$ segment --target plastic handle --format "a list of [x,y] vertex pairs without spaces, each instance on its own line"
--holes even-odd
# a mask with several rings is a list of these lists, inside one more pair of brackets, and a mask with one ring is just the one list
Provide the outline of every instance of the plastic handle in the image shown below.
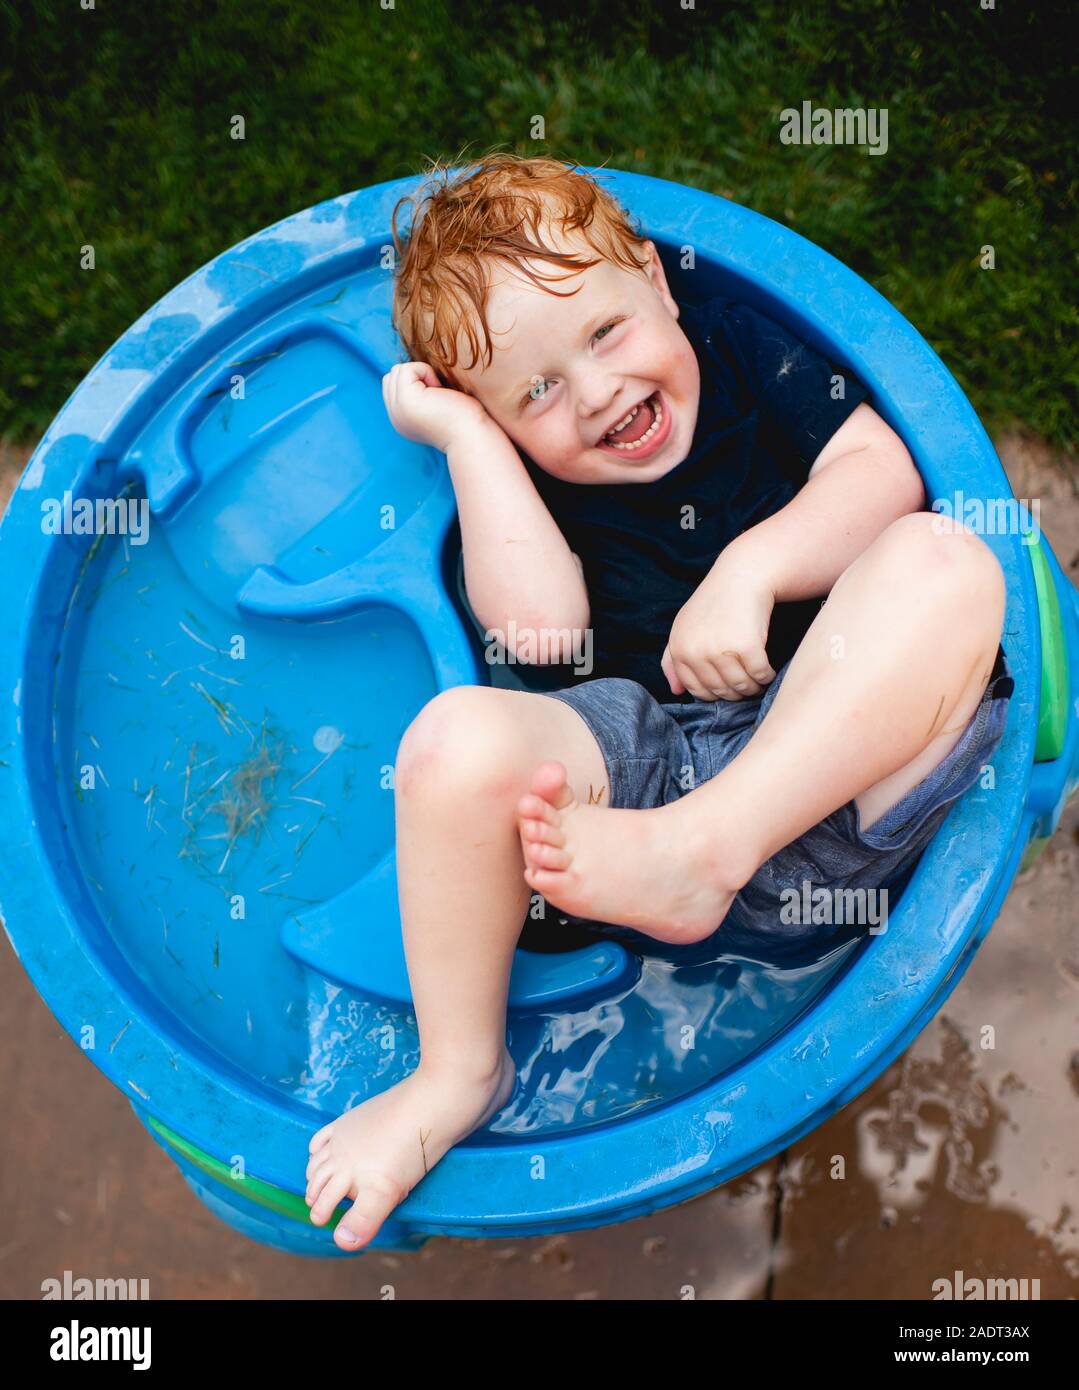
[[1065,747],[1071,694],[1068,665],[1068,645],[1057,587],[1046,551],[1039,539],[1029,548],[1036,588],[1041,639],[1040,709],[1035,754],[1035,762],[1051,761],[1060,757]]

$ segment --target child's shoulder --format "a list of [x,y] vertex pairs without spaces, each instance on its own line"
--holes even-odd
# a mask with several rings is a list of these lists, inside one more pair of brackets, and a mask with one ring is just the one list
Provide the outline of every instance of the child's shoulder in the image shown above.
[[733,408],[746,410],[758,393],[765,375],[761,370],[762,361],[770,364],[776,354],[792,356],[802,345],[774,321],[743,300],[728,295],[716,294],[700,300],[680,303],[680,318],[683,329],[697,356],[702,372],[702,392],[730,399]]
[[729,295],[717,294],[698,301],[679,300],[680,316],[685,328],[701,337],[711,345],[716,345],[717,340],[738,344],[754,343],[762,336],[773,338],[778,334],[788,338],[796,336],[778,324],[775,319],[741,299]]
[[746,391],[755,398],[770,396],[779,388],[789,395],[817,389],[812,373],[826,370],[827,359],[795,328],[773,316],[773,312],[729,295],[716,295],[682,306],[683,326],[703,366],[712,367],[736,394]]

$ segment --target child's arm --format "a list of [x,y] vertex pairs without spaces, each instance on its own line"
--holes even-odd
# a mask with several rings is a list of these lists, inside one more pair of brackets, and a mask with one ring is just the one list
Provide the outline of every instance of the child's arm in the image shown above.
[[892,522],[925,506],[923,483],[903,442],[867,404],[861,404],[816,458],[806,483],[788,505],[738,537],[721,553],[707,576],[676,617],[661,664],[674,694],[686,689],[701,699],[736,699],[757,694],[775,677],[764,649],[774,603],[825,596],[842,573]]
[[[484,629],[509,635],[511,619],[522,642],[532,631],[588,628],[589,603],[580,565],[536,489],[514,445],[473,396],[441,386],[434,371],[422,362],[396,365],[383,380],[384,396],[393,426],[407,438],[433,445],[445,453],[458,505],[464,559],[465,585],[474,613]],[[531,647],[559,660],[554,644],[532,642]]]
[[527,636],[523,629],[587,629],[590,617],[588,596],[579,564],[539,494],[514,446],[497,424],[489,418],[451,440],[446,453],[458,505],[464,557],[465,585],[476,617],[486,629],[505,631],[512,618],[521,637]]
[[722,554],[766,581],[777,603],[826,596],[842,573],[894,520],[923,508],[926,500],[922,480],[903,442],[871,407],[862,403],[832,437],[813,464],[806,483],[787,506],[737,537]]

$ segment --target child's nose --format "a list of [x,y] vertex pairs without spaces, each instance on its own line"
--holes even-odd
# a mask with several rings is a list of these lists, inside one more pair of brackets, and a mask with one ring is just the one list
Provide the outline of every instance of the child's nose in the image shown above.
[[579,397],[582,417],[592,421],[605,419],[615,405],[622,388],[622,383],[607,377],[592,376],[583,380],[579,389]]

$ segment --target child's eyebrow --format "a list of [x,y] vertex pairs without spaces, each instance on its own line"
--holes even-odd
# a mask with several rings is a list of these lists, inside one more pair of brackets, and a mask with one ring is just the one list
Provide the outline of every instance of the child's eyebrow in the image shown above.
[[[596,314],[589,322],[583,337],[583,341],[587,342],[599,328],[603,326],[621,312],[616,306],[609,306]],[[526,391],[530,390],[534,380],[545,378],[546,372],[541,373],[534,373],[515,388],[507,393],[507,403],[513,405],[518,404]]]

